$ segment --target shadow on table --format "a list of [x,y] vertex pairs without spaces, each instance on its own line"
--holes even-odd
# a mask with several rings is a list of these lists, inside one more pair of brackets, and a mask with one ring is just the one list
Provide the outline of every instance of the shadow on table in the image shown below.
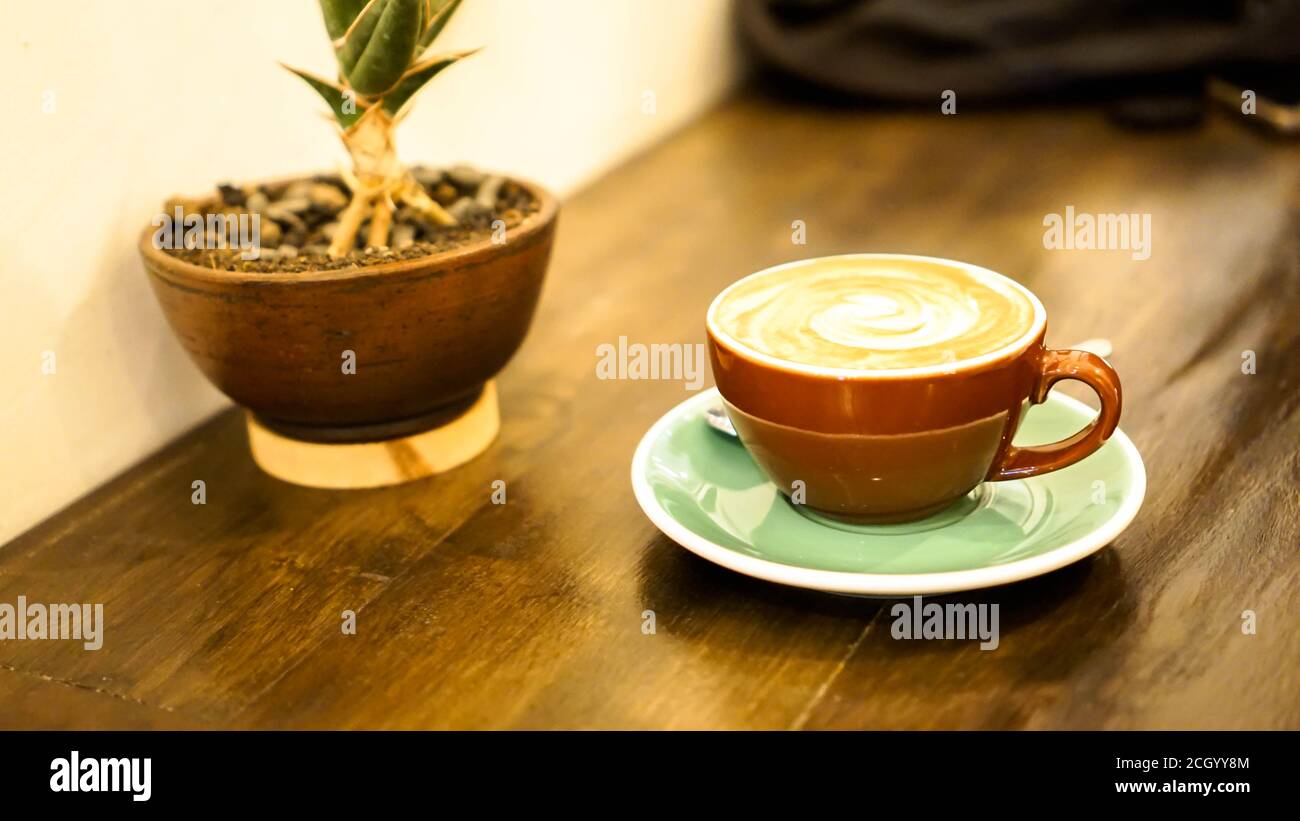
[[[778,628],[801,616],[836,623],[846,620],[872,626],[863,643],[873,654],[898,660],[919,656],[945,656],[978,650],[978,640],[898,641],[891,636],[892,606],[899,601],[912,602],[911,597],[896,599],[853,597],[789,587],[754,579],[713,564],[685,550],[661,534],[643,549],[638,566],[642,607],[660,613],[694,613],[696,617],[659,622],[659,628],[682,640],[713,640],[733,627],[738,630],[752,628],[756,622]],[[1038,650],[1053,653],[1058,663],[1072,667],[1123,638],[1134,620],[1134,609],[1117,551],[1109,546],[1093,556],[1039,577],[992,588],[922,598],[925,604],[997,604],[999,639],[1002,650],[1019,645],[1016,652],[985,654],[1002,658],[1036,657]]]

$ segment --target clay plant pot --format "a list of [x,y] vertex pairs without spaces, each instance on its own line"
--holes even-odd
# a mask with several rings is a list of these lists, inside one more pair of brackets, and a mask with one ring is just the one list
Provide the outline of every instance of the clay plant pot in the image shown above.
[[[514,180],[533,194],[540,206],[499,245],[488,239],[435,255],[362,267],[301,273],[246,273],[211,269],[184,262],[153,246],[153,227],[142,232],[138,247],[156,296],[174,332],[196,364],[218,389],[254,414],[258,422],[276,432],[305,442],[344,443],[381,441],[430,430],[474,403],[486,384],[507,364],[525,337],[535,311],[552,247],[558,212],[556,197],[534,183]],[[344,373],[344,358],[349,350],[355,357],[355,373]]]

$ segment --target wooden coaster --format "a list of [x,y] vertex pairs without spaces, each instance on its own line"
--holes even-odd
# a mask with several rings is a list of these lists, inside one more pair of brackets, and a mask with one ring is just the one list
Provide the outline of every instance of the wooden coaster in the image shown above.
[[267,473],[286,482],[317,488],[346,489],[370,488],[402,483],[448,471],[470,460],[487,449],[499,432],[499,409],[494,381],[489,381],[476,402],[459,417],[431,430],[394,439],[367,443],[325,444],[297,440],[268,429],[247,413],[247,426],[251,451],[255,462]]

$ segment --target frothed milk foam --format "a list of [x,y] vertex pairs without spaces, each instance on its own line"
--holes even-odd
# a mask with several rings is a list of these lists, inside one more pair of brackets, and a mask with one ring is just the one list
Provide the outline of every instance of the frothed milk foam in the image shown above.
[[748,348],[788,362],[850,369],[889,370],[958,362],[1002,349],[1024,336],[1035,323],[1035,307],[1024,293],[1000,278],[959,264],[912,259],[869,258],[825,258],[762,272],[732,287],[718,302],[714,315],[715,326]]

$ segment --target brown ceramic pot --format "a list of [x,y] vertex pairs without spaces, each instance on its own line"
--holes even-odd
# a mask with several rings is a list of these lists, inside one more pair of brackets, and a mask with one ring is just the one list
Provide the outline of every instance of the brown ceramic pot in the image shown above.
[[[1026,294],[1035,308],[1035,320],[1015,345],[971,362],[925,368],[900,376],[879,372],[842,372],[774,360],[747,349],[719,330],[713,318],[722,295],[711,305],[706,322],[714,378],[736,432],[762,470],[787,494],[801,481],[808,507],[833,517],[863,523],[908,521],[931,515],[956,501],[982,482],[1024,478],[1069,466],[1095,452],[1116,428],[1122,407],[1119,377],[1104,360],[1088,352],[1050,350],[1043,345],[1047,317],[1040,301],[1022,285],[1006,280]],[[1050,388],[1061,379],[1081,380],[1094,389],[1101,400],[1101,414],[1088,426],[1063,442],[1019,448],[1011,444],[1027,406],[1045,401]]]
[[[143,231],[138,246],[156,296],[178,339],[201,370],[224,394],[252,411],[266,426],[295,438],[325,442],[361,442],[402,436],[435,427],[469,405],[515,353],[531,324],[551,251],[559,208],[555,197],[537,184],[516,180],[536,196],[540,207],[498,245],[486,240],[432,256],[363,267],[305,273],[236,273],[188,264],[153,246],[153,227]],[[345,351],[355,353],[355,373],[343,373]]]

